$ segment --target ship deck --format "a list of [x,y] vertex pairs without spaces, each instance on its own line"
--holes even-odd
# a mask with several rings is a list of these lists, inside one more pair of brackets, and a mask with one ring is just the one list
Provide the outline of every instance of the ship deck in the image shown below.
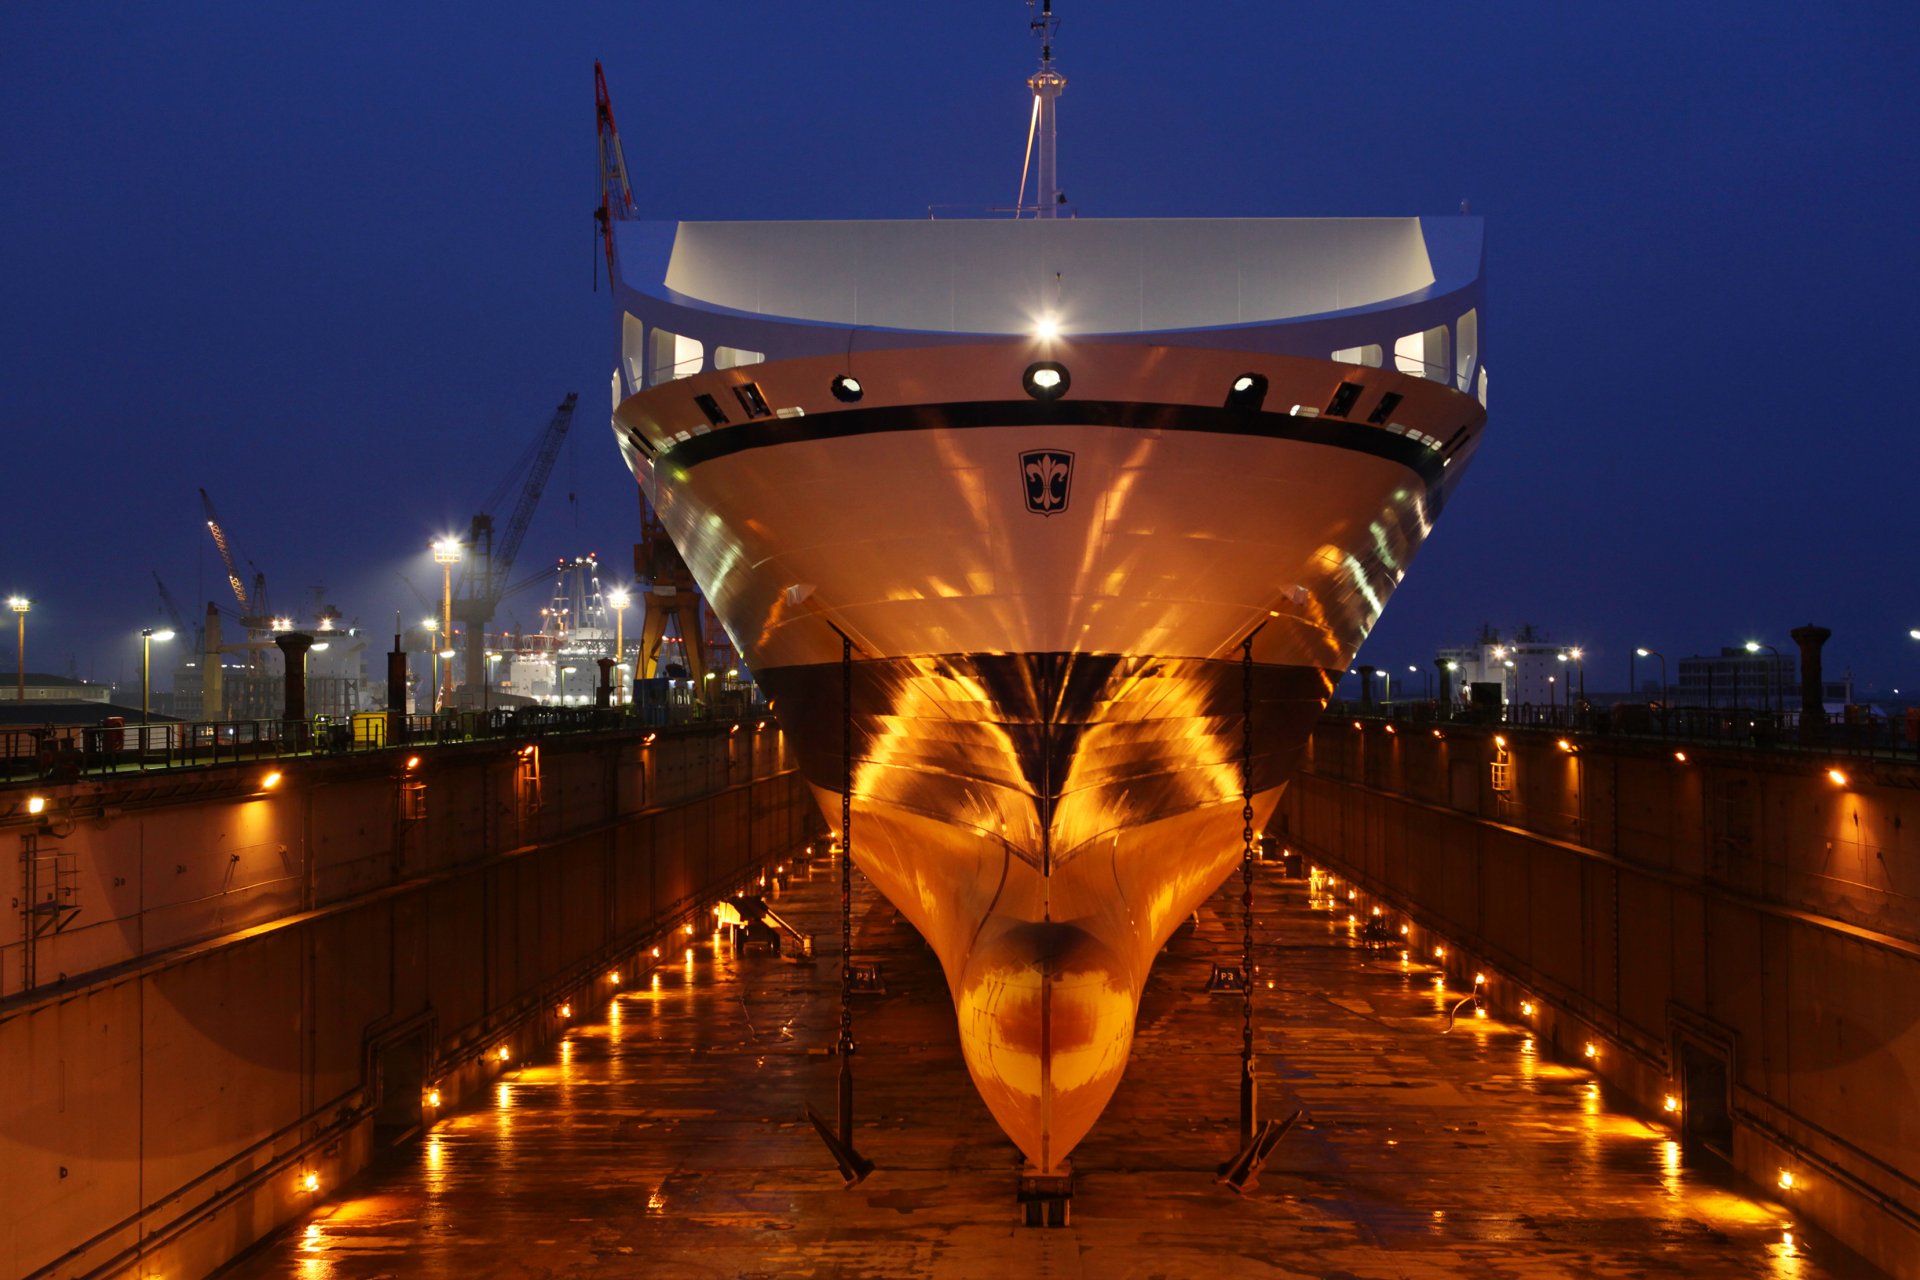
[[1666,1131],[1618,1109],[1583,1070],[1541,1057],[1517,1026],[1471,1020],[1447,1035],[1432,970],[1358,949],[1344,907],[1309,907],[1303,885],[1261,870],[1257,1002],[1263,1088],[1269,1111],[1306,1107],[1312,1120],[1286,1137],[1252,1193],[1236,1198],[1212,1180],[1233,1139],[1241,1002],[1200,993],[1211,962],[1238,953],[1237,875],[1169,945],[1145,990],[1132,1065],[1106,1114],[1075,1153],[1078,1186],[1068,1229],[1017,1228],[1012,1197],[1017,1157],[966,1077],[945,982],[933,956],[884,900],[856,879],[856,954],[884,965],[888,992],[857,1005],[859,1145],[880,1167],[862,1186],[845,1191],[800,1109],[832,1106],[835,1062],[822,1053],[837,1028],[838,886],[826,865],[786,886],[775,908],[823,941],[817,967],[731,952],[705,938],[578,1025],[557,1053],[503,1079],[489,1105],[447,1118],[227,1273],[337,1280],[409,1275],[954,1276],[1584,1275],[1847,1276],[1873,1274],[1774,1201],[1682,1156]]

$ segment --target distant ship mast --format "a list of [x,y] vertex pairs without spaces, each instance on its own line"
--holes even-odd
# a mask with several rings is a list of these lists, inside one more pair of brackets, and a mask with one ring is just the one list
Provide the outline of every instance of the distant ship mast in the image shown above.
[[[1034,96],[1026,160],[1023,164],[1020,197],[1016,202],[1016,218],[1024,201],[1027,171],[1032,160],[1036,136],[1038,141],[1039,155],[1035,212],[1037,217],[1054,218],[1064,198],[1059,191],[1057,176],[1057,100],[1066,87],[1067,79],[1055,69],[1052,48],[1059,21],[1052,13],[1052,0],[1040,0],[1040,13],[1030,20],[1030,31],[1041,40],[1040,69],[1026,81]],[[1030,9],[1035,0],[1028,0]]]

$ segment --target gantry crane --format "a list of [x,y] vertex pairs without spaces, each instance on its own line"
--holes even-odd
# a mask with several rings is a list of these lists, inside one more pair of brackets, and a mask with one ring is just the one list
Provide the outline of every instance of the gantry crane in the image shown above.
[[573,418],[578,396],[568,392],[528,451],[486,505],[496,507],[515,477],[525,469],[521,489],[496,546],[494,516],[487,510],[473,516],[466,544],[460,592],[453,602],[453,615],[465,628],[464,684],[475,691],[489,678],[486,669],[486,629],[502,599],[512,592],[507,580]]

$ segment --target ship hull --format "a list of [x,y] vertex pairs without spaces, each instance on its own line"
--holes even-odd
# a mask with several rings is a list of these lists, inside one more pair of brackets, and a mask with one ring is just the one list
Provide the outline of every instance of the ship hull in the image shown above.
[[[1196,388],[1231,386],[1244,354],[1089,341],[1067,353],[1014,341],[863,356],[862,382],[898,388],[896,404],[819,405],[833,361],[781,361],[653,389],[621,406],[622,441],[669,531],[776,707],[830,822],[851,779],[853,858],[936,949],[950,983],[968,1068],[997,1120],[1038,1170],[1056,1170],[1098,1116],[1122,1076],[1145,976],[1168,935],[1236,866],[1245,850],[1244,791],[1251,791],[1252,825],[1263,825],[1333,687],[1426,534],[1484,416],[1472,397],[1391,373],[1303,359],[1265,359],[1270,409],[1197,404]],[[804,399],[791,414],[687,433],[682,405],[748,378],[771,407]],[[1072,397],[991,399],[1040,358],[1071,365]],[[1339,420],[1312,411],[1345,383],[1358,386]]]

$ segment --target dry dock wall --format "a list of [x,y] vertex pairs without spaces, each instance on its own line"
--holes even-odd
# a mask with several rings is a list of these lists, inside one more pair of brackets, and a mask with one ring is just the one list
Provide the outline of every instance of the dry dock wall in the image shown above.
[[1667,1094],[1684,1103],[1678,1122],[1797,1214],[1806,1214],[1893,1275],[1920,1278],[1920,768],[1911,763],[1495,730],[1327,718],[1315,731],[1307,760],[1275,816],[1278,838],[1358,887],[1363,918],[1375,902],[1410,918],[1409,948],[1430,962],[1437,946],[1461,991],[1483,971],[1500,1014],[1535,1028],[1545,1049],[1588,1064],[1651,1116],[1664,1118]]
[[563,1026],[562,1006],[606,997],[614,968],[643,972],[654,940],[821,827],[775,726],[618,733],[423,748],[411,768],[405,751],[186,770],[53,786],[0,788],[0,838],[14,883],[0,936],[0,1275],[201,1275],[233,1256],[432,1117],[431,1090],[450,1109]]

